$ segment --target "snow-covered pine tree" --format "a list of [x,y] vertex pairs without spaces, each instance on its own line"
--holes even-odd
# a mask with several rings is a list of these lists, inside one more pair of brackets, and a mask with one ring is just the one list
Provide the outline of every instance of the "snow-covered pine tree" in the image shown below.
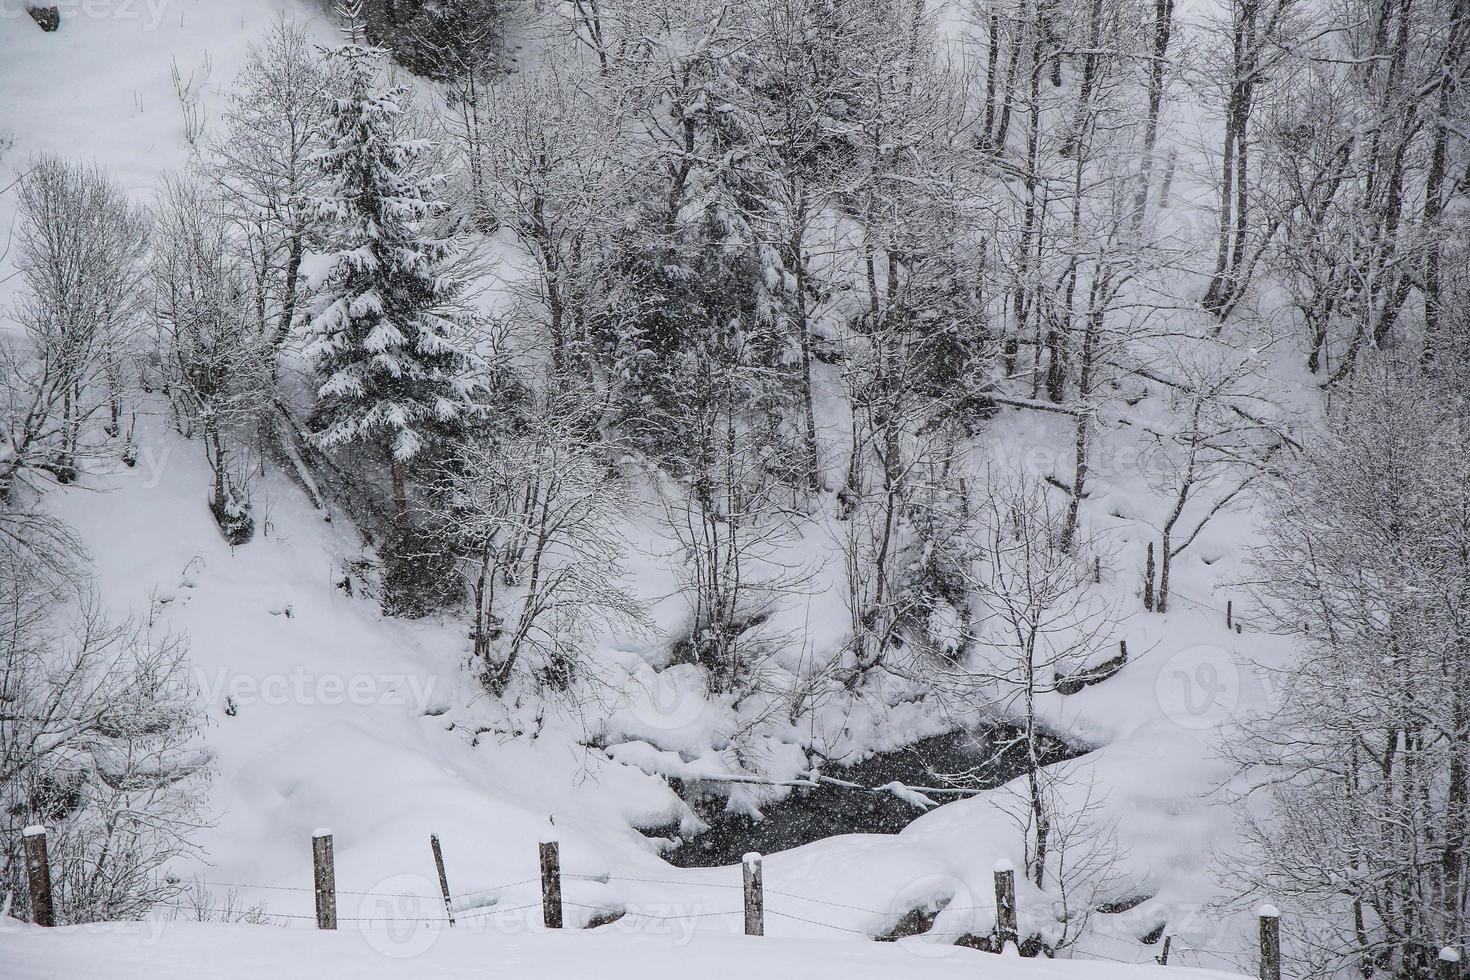
[[307,351],[319,378],[316,433],[323,447],[380,440],[389,453],[395,511],[400,526],[407,523],[405,468],[428,440],[448,434],[470,409],[471,384],[466,377],[468,321],[456,307],[464,286],[450,271],[451,243],[428,235],[423,225],[446,207],[434,194],[439,179],[424,172],[420,162],[428,143],[399,137],[409,91],[406,86],[379,87],[382,51],[362,43],[354,3],[343,8],[353,25],[349,41],[330,54],[341,63],[346,93],[333,101],[319,158],[329,187],[315,208],[329,246],[330,272],[318,292]]

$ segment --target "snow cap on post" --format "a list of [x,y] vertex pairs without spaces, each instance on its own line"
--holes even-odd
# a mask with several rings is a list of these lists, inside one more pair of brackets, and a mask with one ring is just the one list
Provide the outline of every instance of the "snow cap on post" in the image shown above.
[[1009,859],[1003,858],[995,862],[993,869],[994,872],[1014,872],[1014,863]]
[[312,831],[312,835],[313,839],[318,839],[333,836],[333,831],[329,828],[318,828]]
[[1271,904],[1263,904],[1258,911],[1258,916],[1262,918],[1280,918],[1280,913],[1277,907]]
[[41,825],[31,825],[23,829],[23,837],[29,837],[45,835],[47,831],[45,827]]
[[762,855],[758,852],[751,851],[742,855],[742,864],[752,866],[759,864],[762,859]]
[[1452,947],[1445,947],[1440,950],[1438,954],[1438,958],[1440,962],[1449,963],[1459,963],[1461,960],[1461,955],[1459,951]]

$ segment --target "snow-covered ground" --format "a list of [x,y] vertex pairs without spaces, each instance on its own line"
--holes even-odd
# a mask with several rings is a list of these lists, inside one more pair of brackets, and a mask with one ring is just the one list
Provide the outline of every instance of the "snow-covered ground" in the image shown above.
[[[667,826],[689,816],[686,806],[644,766],[610,759],[639,754],[586,748],[583,718],[552,713],[538,738],[513,737],[504,708],[486,699],[460,666],[463,645],[458,624],[385,619],[370,597],[350,597],[336,586],[362,548],[341,518],[328,524],[284,474],[272,470],[256,484],[261,536],[231,553],[200,502],[210,479],[201,452],[156,417],[140,419],[138,466],[92,473],[84,487],[55,492],[53,505],[89,542],[103,597],[119,612],[145,610],[189,638],[195,678],[210,717],[206,740],[217,761],[209,803],[215,822],[199,839],[206,856],[173,869],[201,890],[176,916],[256,909],[273,924],[295,924],[311,916],[310,836],[318,826],[333,829],[343,919],[438,917],[438,888],[427,838],[440,835],[457,908],[472,917],[537,901],[537,841],[552,836],[561,842],[569,925],[584,924],[599,913],[673,912],[679,933],[713,937],[741,932],[739,868],[678,870],[662,861],[640,829]],[[1225,773],[1210,756],[1209,726],[1249,691],[1247,674],[1221,675],[1218,702],[1191,688],[1201,670],[1233,669],[1207,644],[1143,655],[1112,680],[1065,700],[1058,724],[1105,747],[1075,764],[1118,820],[1120,893],[1152,896],[1128,912],[1099,916],[1078,957],[1149,963],[1159,950],[1136,940],[1167,920],[1176,964],[1242,969],[1249,925],[1203,908],[1214,896],[1209,859],[1227,828],[1225,812],[1201,796]],[[768,936],[856,940],[886,932],[911,908],[944,906],[930,931],[935,941],[993,929],[992,867],[1021,856],[1004,789],[933,809],[895,836],[841,836],[765,857]],[[722,719],[690,691],[674,688],[673,700],[631,699],[611,715],[622,729],[640,727],[646,738],[717,745]],[[1186,607],[1149,633],[1130,633],[1130,646],[1165,649],[1170,623],[1211,636],[1225,632]]]
[[[172,869],[184,881],[199,880],[204,908],[254,909],[278,926],[310,916],[309,845],[312,828],[332,827],[344,916],[368,919],[435,914],[438,898],[427,838],[440,835],[463,923],[452,932],[427,923],[407,935],[382,926],[324,936],[308,930],[166,921],[47,931],[9,925],[0,934],[0,972],[6,977],[509,976],[792,976],[1140,980],[1157,952],[1137,940],[1167,921],[1176,965],[1248,970],[1252,920],[1210,907],[1222,895],[1215,858],[1231,846],[1231,817],[1216,793],[1229,772],[1214,752],[1217,726],[1269,696],[1250,663],[1284,655],[1261,633],[1226,631],[1223,612],[1251,530],[1248,510],[1218,520],[1176,566],[1173,612],[1118,621],[1133,659],[1109,682],[1043,705],[1050,724],[1096,750],[1074,765],[1076,793],[1091,791],[1117,834],[1118,897],[1147,899],[1127,912],[1099,916],[1075,963],[1006,962],[934,941],[866,942],[914,906],[942,904],[933,939],[992,929],[991,872],[997,860],[1021,860],[1008,788],[936,808],[895,836],[842,836],[766,858],[767,939],[740,938],[738,870],[670,868],[640,831],[695,818],[658,775],[706,774],[721,766],[735,716],[661,668],[659,638],[609,635],[596,655],[608,666],[607,701],[589,708],[492,704],[463,670],[464,623],[386,620],[372,599],[338,587],[364,548],[342,514],[329,524],[285,474],[270,471],[254,485],[259,535],[235,551],[222,542],[203,503],[210,478],[199,445],[178,438],[156,402],[138,425],[139,464],[88,473],[81,486],[54,492],[51,504],[88,542],[105,602],[188,635],[216,767],[202,857]],[[0,19],[0,128],[16,135],[0,179],[43,150],[96,161],[143,199],[160,171],[185,163],[184,126],[170,66],[202,89],[205,111],[238,67],[243,49],[280,10],[313,17],[316,11],[287,0],[162,0],[87,6],[137,16],[85,16],[79,3],[61,33],[43,36],[27,19]],[[1114,569],[1134,570],[1168,508],[1150,488],[1136,431],[1108,431],[1086,517]],[[771,732],[763,746],[773,775],[796,776],[812,740],[860,753],[899,746],[943,727],[935,714],[896,715],[858,706],[803,722],[808,732]],[[833,562],[764,628],[805,638],[771,666],[791,672],[841,641],[840,563]],[[535,901],[536,843],[550,834],[561,840],[571,926],[607,910],[628,916],[595,932],[544,936],[511,909]],[[1071,443],[1059,419],[1013,414],[998,418],[977,449],[1050,475]],[[645,600],[673,593],[669,543],[648,514],[629,525],[632,576]],[[1135,575],[1106,573],[1103,592],[1127,612],[1138,609]],[[684,612],[679,598],[652,602],[654,624],[672,630]],[[833,544],[818,531],[792,548],[797,561]],[[11,204],[0,200],[0,226],[9,225]]]
[[430,980],[457,978],[564,980],[686,980],[689,976],[720,980],[759,977],[769,980],[838,976],[853,980],[969,980],[980,975],[990,980],[1225,980],[1229,975],[1205,970],[1004,958],[961,949],[945,950],[941,957],[928,948],[914,950],[904,943],[857,946],[848,943],[710,936],[682,942],[671,936],[608,932],[551,934],[516,928],[424,932],[410,937],[386,931],[328,934],[299,930],[276,931],[264,942],[257,928],[245,925],[155,924],[142,923],[50,930],[22,926],[0,932],[0,947],[8,980],[52,980],[63,977],[105,977],[109,980],[154,980],[165,977],[229,980],[264,977],[291,980],[329,976]]

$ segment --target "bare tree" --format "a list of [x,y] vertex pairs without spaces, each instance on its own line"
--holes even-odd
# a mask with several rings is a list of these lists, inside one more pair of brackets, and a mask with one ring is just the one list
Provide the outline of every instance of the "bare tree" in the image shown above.
[[35,823],[48,826],[56,911],[63,923],[136,918],[181,888],[161,872],[168,860],[193,851],[192,835],[202,824],[202,791],[210,756],[196,742],[201,712],[188,673],[183,642],[175,637],[154,635],[147,624],[107,619],[87,584],[41,580],[23,552],[0,546],[0,819],[5,885],[25,908],[24,863],[20,855],[22,827]]
[[[461,153],[478,160],[487,184],[485,208],[515,233],[537,264],[533,299],[542,312],[549,341],[552,370],[561,373],[578,364],[586,371],[589,319],[596,310],[593,270],[600,236],[615,220],[611,210],[623,196],[615,153],[623,110],[609,99],[616,93],[594,91],[578,66],[550,58],[534,74],[512,77],[482,93],[484,120],[460,132]],[[494,135],[486,142],[479,134],[482,129]]]
[[[1439,346],[1456,347],[1444,310],[1442,273],[1447,255],[1453,264],[1458,235],[1448,233],[1445,217],[1468,186],[1450,176],[1456,149],[1450,133],[1462,125],[1461,101],[1447,97],[1467,72],[1463,7],[1452,2],[1412,5],[1407,3],[1361,4],[1347,0],[1337,14],[1353,28],[1312,38],[1299,53],[1307,62],[1289,100],[1263,119],[1265,175],[1253,191],[1267,206],[1267,229],[1282,228],[1286,234],[1274,254],[1307,326],[1307,366],[1329,387],[1351,375],[1362,352],[1419,339],[1425,360],[1435,359]],[[1416,291],[1424,301],[1423,338],[1417,338]]]
[[749,632],[772,614],[782,596],[799,590],[805,570],[790,565],[785,550],[798,536],[799,516],[789,504],[794,486],[771,457],[779,441],[746,412],[740,383],[754,373],[748,366],[719,363],[722,359],[706,354],[695,359],[683,374],[687,388],[679,424],[693,442],[689,470],[661,490],[664,525],[678,547],[670,556],[691,611],[687,636],[680,644],[682,655],[706,668],[711,691],[745,691],[754,676],[759,646]]
[[1046,887],[1053,868],[1055,772],[1047,764],[1058,760],[1056,738],[1046,729],[1044,700],[1057,694],[1059,676],[1086,668],[1111,644],[1114,621],[1111,608],[1094,592],[1091,555],[1083,540],[1064,550],[1065,513],[1050,501],[1046,485],[1023,477],[1012,481],[998,480],[977,509],[972,534],[974,564],[968,580],[978,602],[972,656],[943,672],[948,684],[959,686],[995,717],[1014,726],[1014,737],[996,742],[995,754],[1012,754],[1022,765],[1026,793],[1025,846],[1027,876],[1039,888]]
[[1146,217],[1151,195],[1153,172],[1160,125],[1171,67],[1169,57],[1171,39],[1174,34],[1174,0],[1154,0],[1154,12],[1146,74],[1147,105],[1142,142],[1142,156],[1139,175],[1139,187],[1135,203],[1135,222],[1141,222]]
[[984,288],[969,259],[981,239],[976,212],[962,203],[979,189],[967,164],[967,79],[946,65],[923,4],[900,3],[884,9],[883,38],[863,64],[854,66],[864,99],[850,110],[857,148],[838,204],[859,230],[841,240],[843,250],[831,273],[854,283],[840,311],[848,319],[841,340],[843,394],[852,420],[844,486],[838,493],[851,622],[849,686],[880,664],[928,602],[923,589],[906,588],[906,566],[926,524],[931,540],[945,536],[933,518],[947,512],[959,447],[988,388],[994,347],[986,318]]
[[452,455],[445,484],[448,506],[440,520],[442,529],[465,557],[475,601],[474,657],[488,690],[502,694],[519,671],[527,670],[560,689],[570,684],[581,662],[579,650],[597,626],[616,623],[636,629],[645,622],[641,606],[620,583],[623,546],[616,527],[624,512],[626,490],[616,473],[616,446],[597,442],[586,405],[572,394],[544,395],[508,433],[490,442],[467,441]]
[[[1185,346],[1172,358],[1174,369],[1169,396],[1176,406],[1176,419],[1166,431],[1147,431],[1146,470],[1155,488],[1171,506],[1159,527],[1160,541],[1156,570],[1158,578],[1145,582],[1146,607],[1161,613],[1168,609],[1173,561],[1194,543],[1212,520],[1231,509],[1266,471],[1270,461],[1284,445],[1282,438],[1253,414],[1236,412],[1240,404],[1268,404],[1254,359],[1217,345],[1199,342]],[[1151,372],[1155,378],[1166,378],[1161,372]]]
[[315,50],[304,26],[283,17],[276,21],[262,40],[249,48],[245,66],[236,80],[224,115],[225,133],[210,145],[209,161],[235,230],[234,243],[249,260],[253,277],[252,301],[258,332],[277,354],[293,332],[301,306],[301,264],[313,242],[316,199],[324,190],[324,177],[315,157],[323,148],[331,98],[341,87],[335,63]]
[[[1436,72],[1430,78],[1436,93],[1429,165],[1425,178],[1421,222],[1427,240],[1424,259],[1423,288],[1425,307],[1423,357],[1430,361],[1442,355],[1442,349],[1452,346],[1453,341],[1444,325],[1442,268],[1445,256],[1442,219],[1451,202],[1467,190],[1463,182],[1454,181],[1449,175],[1453,129],[1464,126],[1465,114],[1463,92],[1470,73],[1470,6],[1462,0],[1452,0],[1448,5],[1446,26]],[[1461,112],[1453,114],[1457,105]]]
[[1251,196],[1252,122],[1261,94],[1275,80],[1291,46],[1284,39],[1291,30],[1301,28],[1295,16],[1298,0],[1233,0],[1229,7],[1229,22],[1217,25],[1217,37],[1229,48],[1225,58],[1226,72],[1217,80],[1224,97],[1222,146],[1220,160],[1215,267],[1202,302],[1206,309],[1222,318],[1230,312],[1248,284],[1257,246],[1250,235],[1255,207]]
[[173,175],[162,183],[151,272],[154,320],[166,359],[167,389],[187,436],[197,426],[214,477],[210,508],[227,539],[237,544],[248,540],[253,530],[246,487],[247,468],[236,463],[233,442],[270,410],[274,353],[272,338],[260,335],[250,314],[251,280],[248,268],[233,249],[232,226],[221,198],[189,176]]
[[1275,698],[1245,722],[1229,747],[1245,786],[1241,813],[1249,847],[1235,866],[1245,888],[1301,906],[1317,927],[1299,936],[1302,975],[1328,976],[1345,967],[1398,977],[1431,976],[1441,947],[1458,947],[1470,932],[1470,599],[1470,430],[1465,415],[1463,366],[1450,377],[1420,372],[1412,357],[1372,355],[1342,390],[1320,436],[1293,466],[1283,467],[1270,511],[1262,521],[1267,543],[1257,552],[1261,601],[1270,625],[1299,639],[1300,655],[1285,669],[1265,665]]
[[11,348],[5,353],[7,405],[4,452],[0,454],[0,503],[13,502],[17,484],[40,477],[69,483],[74,477],[88,426],[103,409],[108,411],[108,434],[119,433],[125,369],[145,292],[141,287],[147,238],[147,219],[101,171],[47,156],[37,160],[18,187],[20,216],[15,259],[23,287],[15,314],[23,328],[28,349]]

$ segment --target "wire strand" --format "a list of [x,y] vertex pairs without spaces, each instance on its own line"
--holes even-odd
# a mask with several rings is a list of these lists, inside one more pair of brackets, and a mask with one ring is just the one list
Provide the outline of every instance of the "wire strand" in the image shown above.
[[799,921],[809,924],[873,938],[869,932],[862,930],[827,923],[767,908],[768,913],[784,918]]

